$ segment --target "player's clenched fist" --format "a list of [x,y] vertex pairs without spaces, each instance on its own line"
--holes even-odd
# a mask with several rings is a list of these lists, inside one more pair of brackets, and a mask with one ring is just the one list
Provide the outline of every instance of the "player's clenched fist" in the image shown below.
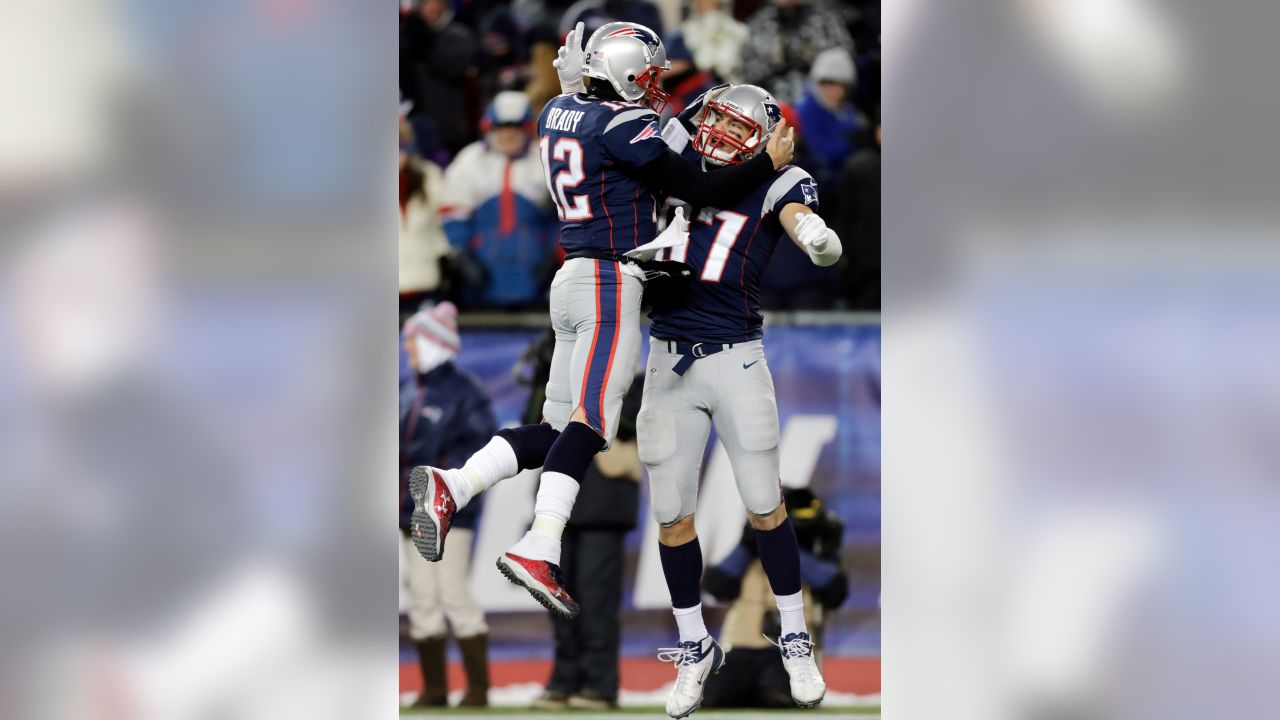
[[786,119],[784,118],[779,121],[766,146],[766,153],[771,157],[775,171],[790,163],[794,155],[794,131],[788,127]]
[[803,213],[798,217],[795,228],[797,238],[807,247],[817,251],[824,250],[828,244],[830,231],[822,218],[814,213]]

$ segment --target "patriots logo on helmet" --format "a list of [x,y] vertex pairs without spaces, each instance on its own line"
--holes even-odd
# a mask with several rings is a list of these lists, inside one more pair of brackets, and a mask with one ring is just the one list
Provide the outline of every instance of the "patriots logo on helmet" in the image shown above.
[[630,27],[624,27],[611,32],[605,36],[606,38],[617,37],[636,37],[650,47],[655,52],[660,43],[656,36],[642,28]]
[[804,204],[807,205],[817,204],[818,200],[816,185],[812,180],[800,184],[800,188],[804,198]]
[[780,106],[775,103],[769,102],[764,104],[765,110],[771,125],[777,124],[782,118],[782,112]]

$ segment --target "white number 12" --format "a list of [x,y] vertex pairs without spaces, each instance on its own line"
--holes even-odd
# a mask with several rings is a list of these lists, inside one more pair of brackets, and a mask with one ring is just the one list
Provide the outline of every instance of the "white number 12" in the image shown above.
[[[583,150],[577,138],[562,138],[557,141],[553,149],[550,148],[550,137],[543,137],[540,141],[540,149],[545,181],[557,207],[559,218],[566,221],[577,221],[589,219],[593,216],[590,206],[590,201],[588,195],[572,195],[572,202],[565,196],[565,188],[576,188],[585,179]],[[551,174],[550,163],[551,159],[567,161],[568,169],[558,172],[553,180]]]

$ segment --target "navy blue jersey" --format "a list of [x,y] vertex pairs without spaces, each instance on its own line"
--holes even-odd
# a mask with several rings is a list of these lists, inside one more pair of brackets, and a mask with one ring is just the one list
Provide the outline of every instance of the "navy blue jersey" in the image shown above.
[[[761,279],[778,241],[786,235],[778,216],[782,208],[791,203],[806,205],[811,211],[818,212],[817,185],[807,172],[797,166],[786,166],[730,209],[704,208],[690,221],[690,240],[687,245],[671,248],[664,258],[686,262],[693,270],[695,277],[684,303],[677,307],[651,313],[651,335],[659,339],[695,342],[726,343],[744,342],[761,338],[763,321],[759,300]],[[699,163],[703,159],[688,147],[683,152],[690,160]]]
[[582,94],[565,94],[552,99],[543,109],[536,124],[545,179],[561,220],[560,243],[566,253],[585,250],[614,250],[620,253],[652,240],[656,234],[656,204],[652,193],[634,177],[635,170],[669,151],[659,132],[658,117],[650,108],[633,103],[603,100]]

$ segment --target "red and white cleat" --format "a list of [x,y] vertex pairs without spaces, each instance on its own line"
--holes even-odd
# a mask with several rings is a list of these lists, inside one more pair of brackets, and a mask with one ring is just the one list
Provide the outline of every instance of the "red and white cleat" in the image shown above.
[[508,580],[526,589],[535,600],[552,612],[566,619],[573,619],[579,613],[579,606],[564,588],[559,566],[545,561],[529,559],[507,552],[497,560],[497,567]]
[[414,511],[412,515],[411,536],[416,549],[428,561],[439,561],[443,555],[445,539],[449,530],[452,518],[457,508],[452,495],[444,480],[444,471],[428,466],[419,466],[412,469],[410,479],[410,491],[414,504]]

